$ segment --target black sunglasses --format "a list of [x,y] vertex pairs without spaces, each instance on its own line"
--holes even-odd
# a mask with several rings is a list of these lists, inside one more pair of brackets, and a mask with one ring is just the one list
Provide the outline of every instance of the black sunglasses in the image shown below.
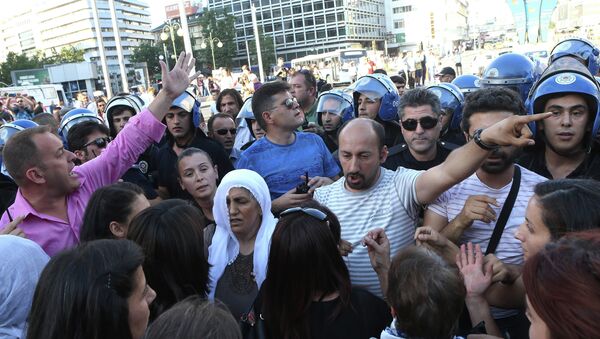
[[298,103],[296,99],[297,98],[291,97],[293,98],[287,98],[283,104],[287,109],[293,109]]
[[327,214],[317,209],[313,208],[292,207],[280,213],[280,217],[299,212],[301,212],[317,219],[320,221],[326,221],[327,219]]
[[219,135],[225,135],[229,132],[231,135],[235,135],[237,131],[235,128],[231,128],[233,129],[221,129],[215,130],[215,133]]
[[102,137],[93,140],[83,145],[83,148],[85,148],[90,145],[94,144],[99,148],[105,148],[107,145],[111,140],[109,137]]
[[405,130],[412,131],[416,130],[419,123],[423,129],[431,129],[435,127],[438,123],[438,119],[431,117],[424,117],[420,119],[408,119],[404,121],[401,121],[402,126]]

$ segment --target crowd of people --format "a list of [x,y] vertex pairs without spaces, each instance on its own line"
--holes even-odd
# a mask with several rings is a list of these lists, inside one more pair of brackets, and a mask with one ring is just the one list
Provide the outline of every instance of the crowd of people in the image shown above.
[[598,140],[600,121],[599,49],[584,39],[569,39],[553,48],[547,69],[521,54],[507,53],[492,61],[481,77],[457,74],[450,66],[437,73],[439,83],[425,87],[407,80],[406,74],[389,75],[377,68],[343,89],[319,88],[317,77],[309,69],[277,74],[279,79],[262,84],[249,76],[242,92],[227,87],[215,92],[215,111],[206,122],[201,111],[202,90],[189,85],[201,74],[190,75],[195,60],[183,52],[170,72],[162,62],[162,89],[150,100],[126,92],[106,100],[102,113],[81,107],[66,112],[52,124],[19,115],[0,127],[2,154],[0,222],[0,338],[438,338],[600,338],[600,192],[600,160]]

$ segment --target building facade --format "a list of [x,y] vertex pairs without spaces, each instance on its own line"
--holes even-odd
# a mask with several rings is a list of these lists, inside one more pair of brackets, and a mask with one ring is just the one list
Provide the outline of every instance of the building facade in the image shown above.
[[[253,0],[255,5],[257,24],[262,31],[265,37],[273,39],[277,55],[287,61],[310,54],[322,53],[352,47],[358,47],[383,49],[385,35],[384,0]],[[248,56],[247,49],[249,44],[254,42],[251,13],[251,0],[208,0],[208,9],[223,10],[236,17],[235,27],[236,31],[235,43],[237,55],[233,62],[238,66],[247,62]]]
[[[85,52],[84,57],[85,61],[100,63],[99,49],[96,35],[100,33],[102,38],[110,76],[114,86],[119,82],[115,80],[120,76],[119,65],[109,3],[107,0],[32,0],[23,2],[20,12],[0,19],[0,62],[4,61],[8,52],[24,53],[30,56],[39,51],[48,56],[59,52],[63,47],[80,49]],[[129,60],[135,47],[146,41],[151,42],[153,38],[150,32],[150,13],[146,1],[136,0],[114,0],[115,11],[126,70],[131,71],[132,64]],[[97,8],[101,32],[96,32],[93,18],[92,5],[91,1],[95,1]],[[102,73],[99,69],[100,78]]]

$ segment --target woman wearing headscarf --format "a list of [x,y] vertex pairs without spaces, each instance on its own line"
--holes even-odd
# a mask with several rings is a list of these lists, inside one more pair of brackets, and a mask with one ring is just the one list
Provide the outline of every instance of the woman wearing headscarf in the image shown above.
[[213,209],[213,215],[217,226],[209,250],[209,259],[210,299],[219,299],[227,305],[236,319],[240,320],[243,315],[249,311],[266,276],[266,270],[269,252],[270,240],[277,221],[271,212],[271,201],[268,186],[262,177],[255,172],[248,170],[242,169],[233,171],[225,175],[216,191]]
[[48,256],[39,245],[27,239],[11,235],[0,235],[0,256],[2,260],[0,267],[0,339],[25,338],[26,321],[31,307],[34,291],[41,272],[49,260]]

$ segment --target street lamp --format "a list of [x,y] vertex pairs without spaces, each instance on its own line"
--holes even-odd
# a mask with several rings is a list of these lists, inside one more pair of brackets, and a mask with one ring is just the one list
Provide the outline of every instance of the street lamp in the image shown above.
[[169,20],[165,21],[165,24],[163,28],[160,36],[161,40],[166,42],[170,37],[172,42],[173,48],[173,53],[172,58],[175,59],[177,58],[177,55],[175,43],[175,30],[178,37],[183,37],[183,30],[180,24],[176,22],[172,22],[169,18]]
[[[209,32],[209,36],[208,41],[210,45],[212,57],[212,62],[213,70],[216,69],[214,51],[214,43],[217,42],[217,47],[222,49],[223,45],[223,44],[219,38],[213,38],[212,36],[212,32]],[[200,46],[203,50],[207,47],[206,42],[207,38],[203,38]]]

